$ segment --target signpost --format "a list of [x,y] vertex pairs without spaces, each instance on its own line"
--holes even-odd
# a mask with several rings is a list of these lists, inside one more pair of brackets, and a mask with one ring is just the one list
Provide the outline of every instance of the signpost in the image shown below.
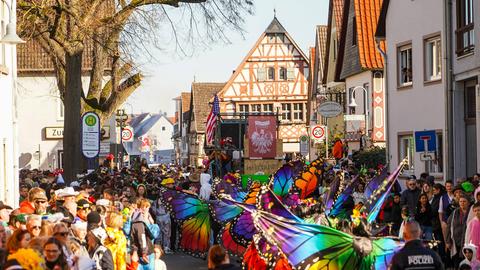
[[436,131],[434,130],[430,130],[426,131],[419,131],[415,132],[415,144],[416,152],[421,152],[421,160],[424,161],[435,160],[435,154],[437,146],[436,137]]
[[300,154],[303,156],[307,156],[309,152],[309,147],[308,149],[309,143],[309,137],[305,135],[302,135],[300,138]]
[[94,112],[87,112],[82,115],[82,152],[84,156],[88,159],[88,169],[92,169],[94,167],[92,161],[99,155],[100,151],[100,120],[98,115]]

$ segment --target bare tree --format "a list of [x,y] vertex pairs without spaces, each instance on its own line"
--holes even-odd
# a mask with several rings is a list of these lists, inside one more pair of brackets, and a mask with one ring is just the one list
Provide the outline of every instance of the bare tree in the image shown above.
[[[115,110],[140,86],[142,74],[135,68],[135,55],[148,54],[147,45],[168,46],[167,42],[173,43],[180,52],[186,53],[184,49],[188,44],[196,46],[195,40],[200,40],[205,44],[221,40],[228,41],[226,30],[235,30],[241,33],[245,15],[253,13],[253,2],[249,0],[18,0],[18,26],[24,38],[38,42],[53,62],[59,91],[65,107],[64,138],[65,179],[70,182],[80,172],[82,161],[80,144],[81,128],[80,116],[83,111],[94,111],[98,113],[102,122],[110,117]],[[91,52],[91,63],[90,80],[86,96],[82,88],[82,59],[86,51]],[[168,32],[173,40],[164,42],[162,38]],[[171,13],[180,16],[180,20],[175,20]],[[107,75],[109,80],[106,84],[104,79]]]

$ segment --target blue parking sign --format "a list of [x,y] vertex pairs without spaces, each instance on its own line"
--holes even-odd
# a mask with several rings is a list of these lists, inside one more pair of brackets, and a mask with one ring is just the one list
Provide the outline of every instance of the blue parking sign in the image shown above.
[[[427,131],[419,131],[415,132],[415,144],[416,152],[432,152],[436,151],[437,146],[436,141],[436,131],[434,130],[429,130]],[[425,149],[425,139],[427,142],[427,149]]]

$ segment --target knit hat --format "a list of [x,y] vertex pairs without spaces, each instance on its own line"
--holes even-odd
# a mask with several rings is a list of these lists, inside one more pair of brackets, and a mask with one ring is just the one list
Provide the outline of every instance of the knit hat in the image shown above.
[[90,230],[95,228],[99,226],[99,224],[101,221],[101,217],[99,213],[95,211],[91,211],[87,216],[87,229]]

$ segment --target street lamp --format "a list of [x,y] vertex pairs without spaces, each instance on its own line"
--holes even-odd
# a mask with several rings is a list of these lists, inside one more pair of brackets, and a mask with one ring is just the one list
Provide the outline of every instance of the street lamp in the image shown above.
[[354,108],[358,106],[356,102],[355,101],[355,93],[357,89],[362,89],[365,93],[365,100],[364,104],[365,110],[365,125],[366,131],[365,133],[368,138],[369,136],[369,119],[368,100],[368,92],[364,87],[360,86],[356,86],[352,91],[352,95],[350,105],[349,103],[349,107]]
[[[128,115],[126,114],[124,109],[117,109],[115,116],[115,118],[117,125],[120,129],[120,141],[121,149],[120,162],[120,166],[123,166],[123,141],[122,137],[123,129],[126,125],[125,123],[128,119]],[[121,167],[118,168],[121,169]]]
[[16,22],[13,15],[15,11],[13,10],[13,6],[8,3],[7,0],[2,0],[0,1],[4,2],[7,7],[7,8],[9,15],[9,22],[6,27],[6,34],[0,39],[0,43],[3,43],[13,45],[24,43],[26,42],[23,40],[17,35],[16,30]]

